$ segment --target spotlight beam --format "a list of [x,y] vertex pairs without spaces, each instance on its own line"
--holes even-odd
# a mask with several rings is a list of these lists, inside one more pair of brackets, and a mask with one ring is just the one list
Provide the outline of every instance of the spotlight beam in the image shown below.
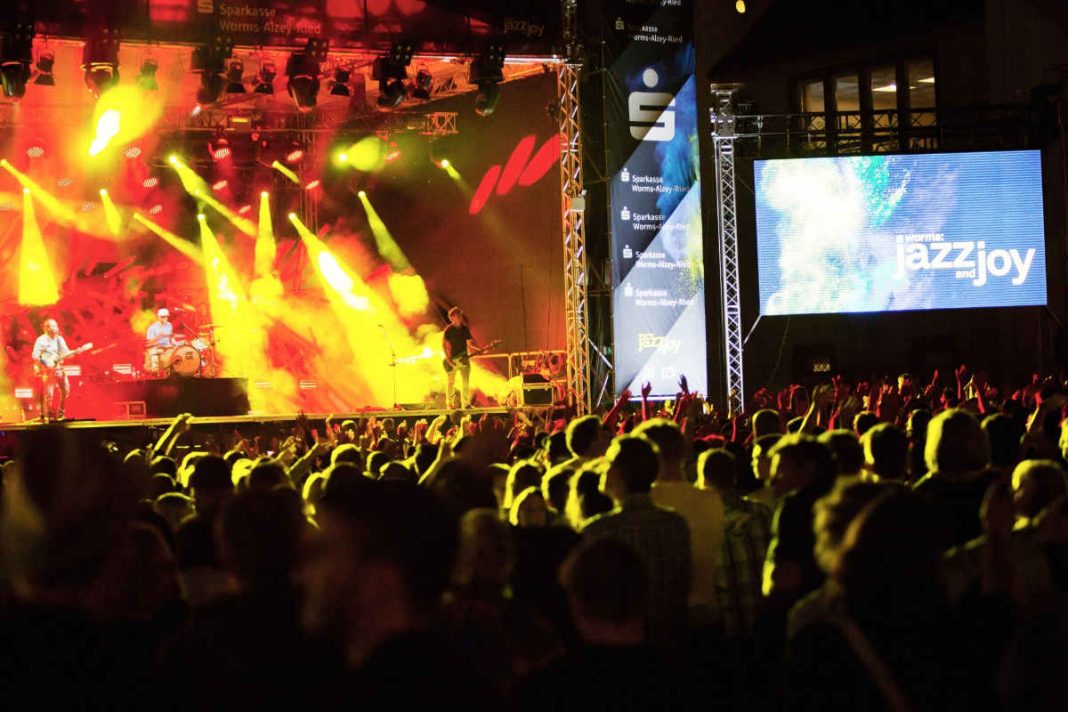
[[101,189],[100,194],[103,206],[105,219],[108,230],[112,235],[117,237],[121,235],[123,222],[121,215],[106,189]]
[[56,304],[59,300],[59,293],[35,213],[33,198],[29,189],[23,188],[23,228],[19,262],[18,300],[20,304],[42,306]]
[[411,263],[378,214],[364,191],[360,191],[358,197],[365,211],[379,254],[398,272],[411,268]]
[[185,256],[197,264],[204,265],[204,256],[202,251],[192,244],[173,233],[167,230],[150,219],[135,211],[132,217],[134,221],[142,225],[154,233]]
[[293,171],[285,166],[280,161],[274,160],[270,166],[283,175],[288,179],[295,184],[300,185],[301,182],[299,176]]

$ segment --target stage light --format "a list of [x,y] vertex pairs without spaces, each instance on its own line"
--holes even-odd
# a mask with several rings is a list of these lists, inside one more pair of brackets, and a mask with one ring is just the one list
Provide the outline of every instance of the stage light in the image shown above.
[[137,78],[137,83],[142,90],[150,91],[154,91],[158,90],[158,83],[155,76],[158,69],[158,62],[155,58],[149,57],[143,60],[141,65],[139,74]]
[[287,85],[287,91],[295,102],[299,112],[308,112],[315,108],[320,87],[319,77],[321,64],[326,58],[328,50],[328,41],[313,37],[309,39],[304,51],[291,53],[287,61],[286,74],[288,78]]
[[290,221],[294,221],[298,218],[297,217],[296,213],[292,212],[290,212],[287,217]]
[[377,101],[380,108],[387,109],[396,109],[407,96],[407,90],[404,83],[407,78],[407,70],[413,55],[413,46],[405,44],[395,44],[389,54],[376,58],[372,66],[372,79],[379,81],[379,94]]
[[143,187],[147,189],[151,189],[156,187],[159,185],[159,181],[158,177],[152,176],[145,179],[142,183]]
[[399,272],[409,269],[412,265],[382,219],[377,212],[364,192],[360,191],[359,198],[364,210],[378,253],[394,270]]
[[177,166],[179,162],[179,161],[178,157],[174,154],[170,154],[167,159],[169,163],[175,166]]
[[299,141],[293,141],[289,150],[286,154],[285,157],[286,162],[293,164],[299,163],[303,159],[305,154],[303,146]]
[[53,71],[55,56],[53,51],[49,49],[45,49],[39,54],[36,64],[37,75],[34,81],[35,85],[46,86],[55,86],[55,81]]
[[740,14],[744,14],[746,11],[746,4],[745,0],[736,0],[735,7],[736,11]]
[[44,148],[38,145],[33,145],[28,148],[26,152],[27,157],[34,159],[40,158],[44,156],[45,152]]
[[245,215],[252,211],[252,205],[246,204],[237,211],[239,215]]
[[274,87],[273,83],[276,77],[277,73],[276,65],[272,62],[262,62],[257,78],[257,81],[253,93],[270,95],[274,95]]
[[99,190],[99,194],[103,197],[108,195],[108,191],[106,189],[102,188]]
[[346,152],[342,151],[335,155],[335,162],[339,164],[344,164],[348,163],[348,156]]
[[504,81],[503,70],[505,55],[504,48],[498,45],[489,46],[486,51],[475,59],[470,66],[468,81],[476,85],[478,89],[475,100],[475,113],[481,117],[487,117],[494,112],[500,99],[500,83]]
[[114,137],[118,135],[121,125],[121,113],[114,109],[108,109],[101,114],[96,125],[96,132],[88,150],[88,154],[90,157],[98,155],[104,151],[110,143]]
[[269,193],[266,191],[262,191],[260,195],[261,199],[267,198],[269,197]]
[[357,194],[359,198],[365,198],[367,194],[364,190],[360,190]]
[[424,100],[430,100],[433,82],[432,76],[428,68],[424,65],[419,68],[416,74],[414,82],[414,88],[412,94],[413,98]]
[[138,146],[129,146],[124,153],[125,157],[132,160],[137,158],[142,155],[142,149]]
[[340,96],[349,97],[352,93],[349,84],[351,80],[352,70],[350,66],[339,66],[335,70],[335,76],[331,86],[330,94],[334,96]]
[[63,177],[57,181],[57,186],[63,188],[73,185],[74,179],[67,177]]
[[313,190],[317,188],[321,185],[321,180],[316,179],[306,184],[305,189],[309,191]]
[[227,188],[228,186],[228,181],[224,179],[218,181],[212,185],[213,191],[218,192]]
[[154,215],[158,214],[163,211],[163,207],[161,204],[157,204],[150,208],[149,213]]
[[[272,280],[272,271],[276,256],[276,247],[271,210],[268,194],[264,192],[260,197],[256,242],[254,249],[254,269],[258,280]],[[272,293],[279,294],[281,285],[273,285]]]
[[26,85],[31,75],[32,46],[35,29],[32,21],[17,21],[13,28],[0,36],[0,87],[4,96],[17,101],[25,95]]
[[202,221],[206,220],[206,215],[202,213],[198,213],[195,217],[199,220],[197,221]]
[[440,162],[440,167],[444,169],[448,168],[451,164],[449,160],[447,159],[442,159]]
[[280,161],[274,160],[270,166],[283,175],[293,183],[299,185],[301,182],[299,177],[296,173],[285,166]]
[[225,90],[227,94],[242,94],[247,92],[243,82],[244,62],[239,58],[235,58],[230,60],[226,74],[226,80],[227,84]]
[[221,161],[231,157],[232,153],[229,140],[224,137],[218,137],[214,143],[209,143],[209,151],[214,161]]
[[94,97],[99,99],[103,93],[118,84],[119,78],[119,48],[120,42],[118,29],[103,28],[98,32],[93,34],[86,43],[83,52],[82,68],[84,72],[85,83]]

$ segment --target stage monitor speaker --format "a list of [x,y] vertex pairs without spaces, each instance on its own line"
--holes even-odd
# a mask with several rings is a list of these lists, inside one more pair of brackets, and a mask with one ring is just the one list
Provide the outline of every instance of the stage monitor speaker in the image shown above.
[[522,405],[526,406],[539,405],[551,405],[553,402],[553,386],[551,382],[541,374],[535,373],[522,374]]

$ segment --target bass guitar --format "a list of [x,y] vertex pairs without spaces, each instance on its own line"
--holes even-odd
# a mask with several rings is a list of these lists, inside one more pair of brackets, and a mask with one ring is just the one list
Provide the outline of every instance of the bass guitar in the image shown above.
[[469,365],[471,357],[483,354],[496,348],[502,343],[502,339],[495,339],[469,353],[458,356],[452,359],[446,358],[442,360],[442,366],[447,373],[452,371],[455,367],[465,367]]
[[61,366],[64,361],[89,350],[94,346],[91,341],[81,346],[56,359],[53,364],[45,364],[35,361],[34,366],[35,374],[43,379],[58,376]]

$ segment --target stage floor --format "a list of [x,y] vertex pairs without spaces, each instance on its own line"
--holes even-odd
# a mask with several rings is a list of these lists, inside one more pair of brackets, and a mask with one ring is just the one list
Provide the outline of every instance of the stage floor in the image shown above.
[[[309,413],[304,415],[315,425],[321,424],[329,416],[338,424],[346,420],[373,417],[379,419],[390,417],[401,420],[433,419],[440,415],[449,415],[454,410],[440,409],[417,409],[365,410],[343,413]],[[67,420],[62,422],[65,427],[73,429],[111,429],[167,427],[175,419],[171,418],[142,418],[117,420]],[[213,416],[195,417],[193,426],[207,426],[295,422],[300,414],[266,415],[251,414],[240,416]],[[0,423],[0,430],[11,431],[21,431],[44,427],[38,420],[14,423]],[[500,407],[486,407],[463,410],[465,414],[505,414],[514,409]],[[543,412],[548,406],[524,406],[523,411]]]

